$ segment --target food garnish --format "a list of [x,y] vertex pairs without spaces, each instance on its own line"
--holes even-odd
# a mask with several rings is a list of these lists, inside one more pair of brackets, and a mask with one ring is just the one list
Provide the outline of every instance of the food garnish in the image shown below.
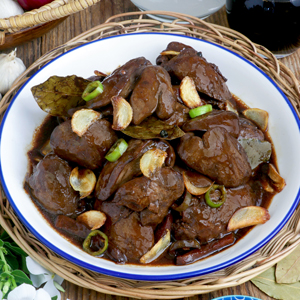
[[[171,140],[182,137],[185,133],[176,125],[170,125],[154,116],[150,116],[144,121],[138,125],[130,125],[124,130],[122,130],[123,133],[133,138],[140,139],[150,139],[163,138],[167,140]],[[164,131],[162,136],[160,132]]]
[[87,85],[91,82],[86,79],[73,75],[71,76],[62,77],[58,76],[52,76],[44,82],[31,88],[32,93],[37,103],[42,110],[51,115],[56,116],[68,116],[68,111],[72,108],[74,108],[85,104],[85,102],[82,98],[82,94]]
[[171,241],[171,237],[170,230],[167,229],[166,233],[150,250],[140,258],[140,262],[144,264],[147,264],[152,262],[161,256],[166,250],[170,245]]
[[269,161],[270,158],[272,153],[272,148],[271,144],[267,141],[261,141],[257,139],[239,139],[239,143],[241,144],[245,151],[248,157],[248,160],[250,164],[252,169],[255,169],[261,163]]
[[199,196],[206,193],[206,192],[212,188],[213,184],[213,181],[211,185],[200,187],[194,185],[191,181],[186,172],[184,172],[186,171],[182,172],[184,183],[187,190],[193,195]]
[[187,189],[185,192],[185,193],[183,202],[178,206],[177,205],[173,205],[172,208],[177,211],[179,212],[183,212],[184,211],[189,207],[192,200],[192,196],[188,191]]
[[80,193],[80,197],[81,199],[86,197],[90,195],[93,191],[96,184],[96,177],[92,170],[86,169],[80,169],[76,167],[71,171],[70,178],[70,183],[74,190],[78,191]]
[[94,230],[99,228],[103,226],[106,221],[106,216],[103,212],[96,210],[89,210],[91,211],[87,211],[79,215],[76,220],[81,223],[85,224],[89,229]]
[[260,224],[263,224],[270,219],[270,215],[267,209],[264,208],[259,206],[247,206],[249,207],[245,207],[241,208],[235,212],[229,221],[227,228],[227,231],[233,231],[242,228]]
[[84,134],[93,123],[100,118],[101,118],[101,113],[98,112],[91,109],[83,109],[76,111],[73,115],[71,121],[72,131],[76,133],[79,137],[83,136]]
[[167,156],[166,152],[162,150],[157,148],[158,149],[151,149],[144,153],[140,161],[140,168],[143,175],[149,178],[152,178],[162,167],[164,163]]
[[99,81],[94,81],[90,83],[89,83],[85,89],[82,95],[82,97],[85,101],[89,101],[93,99],[103,92],[103,87],[101,82]]
[[286,184],[284,179],[280,176],[277,170],[273,164],[269,164],[268,175],[270,179],[271,179],[273,184],[278,192],[282,191]]
[[[108,238],[106,234],[105,234],[101,231],[97,230],[93,230],[87,237],[84,241],[83,244],[83,250],[92,255],[93,256],[99,256],[102,254],[107,250],[108,246]],[[97,244],[97,250],[94,250],[93,247],[94,244]],[[92,242],[93,238],[97,238],[97,243]]]
[[189,114],[191,118],[195,118],[195,117],[208,113],[212,111],[212,106],[211,104],[208,104],[194,108],[189,111]]
[[105,157],[108,161],[113,162],[114,162],[120,158],[126,150],[128,146],[127,142],[123,139],[119,139],[111,148]]
[[264,132],[268,127],[268,123],[269,115],[267,111],[261,109],[255,108],[250,108],[248,109],[247,109],[242,112],[246,118],[247,118],[252,121]]
[[204,104],[201,100],[201,99],[198,93],[194,82],[193,79],[188,76],[185,76],[181,82],[180,87],[180,95],[182,100],[186,106],[192,109],[200,106]]
[[[205,197],[206,204],[213,208],[217,208],[224,204],[224,203],[226,200],[227,194],[226,189],[224,185],[221,185],[213,184],[211,188],[206,192]],[[216,193],[217,190],[220,193]],[[214,195],[217,194],[216,196]]]
[[119,96],[113,96],[111,100],[113,107],[113,122],[112,129],[116,130],[118,131],[123,130],[127,127],[128,127],[132,120],[133,111],[131,106],[123,97]]

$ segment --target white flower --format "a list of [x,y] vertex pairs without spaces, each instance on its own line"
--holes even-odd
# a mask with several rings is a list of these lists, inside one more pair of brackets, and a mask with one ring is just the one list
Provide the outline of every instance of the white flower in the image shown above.
[[36,290],[32,285],[26,284],[25,283],[17,287],[8,294],[7,300],[51,300],[50,296],[44,289],[40,289]]
[[[26,256],[26,263],[28,270],[30,273],[30,278],[32,282],[34,287],[39,287],[44,283],[46,283],[42,290],[46,291],[50,296],[51,298],[55,296],[58,296],[57,300],[61,300],[61,296],[60,291],[56,288],[61,285],[64,279],[57,275],[49,271],[41,266],[36,262],[28,256],[27,258]],[[12,300],[8,298],[7,300]],[[28,298],[28,300],[31,299],[32,298]],[[36,299],[34,298],[34,300],[38,300]]]

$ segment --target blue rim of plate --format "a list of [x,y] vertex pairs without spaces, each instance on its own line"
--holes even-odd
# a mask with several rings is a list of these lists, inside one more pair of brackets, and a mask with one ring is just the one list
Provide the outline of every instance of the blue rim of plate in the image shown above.
[[230,295],[226,296],[222,296],[217,298],[211,299],[214,300],[261,300],[261,299],[254,297],[250,296],[238,295]]
[[[5,183],[2,169],[1,158],[0,161],[0,178],[3,189],[11,205],[19,219],[34,236],[47,247],[62,257],[79,266],[99,273],[115,277],[134,280],[149,281],[167,281],[185,279],[207,274],[223,269],[239,262],[252,254],[258,250],[271,240],[284,226],[292,215],[296,208],[300,200],[300,186],[298,192],[293,204],[287,214],[276,228],[263,240],[250,249],[239,256],[223,263],[210,268],[200,269],[196,271],[182,273],[171,275],[150,275],[136,274],[114,271],[90,264],[74,257],[63,251],[49,242],[30,225],[18,209],[9,192]],[[212,45],[230,53],[235,56],[241,59],[253,67],[269,80],[282,96],[286,102],[293,114],[300,133],[300,121],[298,118],[297,114],[289,100],[274,81],[270,77],[251,62],[234,52],[219,45],[207,41],[192,37],[182,35],[167,33],[155,33],[145,32],[143,33],[136,33],[124,34],[116,36],[107,37],[100,40],[92,41],[74,48],[60,55],[49,62],[31,76],[24,85],[18,91],[11,101],[6,111],[0,126],[0,147],[1,149],[3,128],[5,123],[6,118],[15,100],[26,85],[42,70],[50,64],[65,55],[79,48],[88,46],[89,44],[96,43],[101,43],[101,41],[114,38],[123,38],[128,35],[165,35],[195,40]]]

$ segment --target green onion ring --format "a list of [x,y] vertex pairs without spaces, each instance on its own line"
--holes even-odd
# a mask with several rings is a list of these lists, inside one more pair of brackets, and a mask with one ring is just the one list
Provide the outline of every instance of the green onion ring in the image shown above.
[[[83,244],[83,250],[90,254],[94,256],[98,256],[104,253],[108,247],[108,237],[102,232],[98,230],[94,230],[90,232],[90,233],[84,241]],[[97,251],[92,251],[90,247],[92,237],[97,235],[100,235],[104,240],[104,244],[103,248],[102,248]]]
[[[206,204],[213,208],[217,208],[221,206],[226,201],[227,193],[225,188],[224,185],[219,185],[215,184],[206,192],[205,196]],[[221,193],[221,195],[218,201],[214,201],[210,196],[215,190],[219,190]]]
[[89,83],[85,89],[82,95],[82,97],[85,101],[89,101],[93,99],[103,92],[103,86],[101,82],[99,81],[94,81],[90,83]]
[[127,142],[123,139],[119,139],[111,148],[105,157],[108,161],[113,162],[114,162],[120,158],[126,150],[128,146]]
[[212,106],[211,104],[208,104],[194,108],[189,111],[189,114],[191,118],[195,118],[196,117],[212,111]]

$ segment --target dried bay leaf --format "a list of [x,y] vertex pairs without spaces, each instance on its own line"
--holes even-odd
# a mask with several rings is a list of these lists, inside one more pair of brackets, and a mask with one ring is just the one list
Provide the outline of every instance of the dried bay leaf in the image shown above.
[[300,246],[298,246],[292,253],[279,262],[277,263],[276,270],[275,274],[277,283],[293,283],[299,281],[300,281]]
[[86,102],[82,98],[82,94],[86,87],[90,81],[83,78],[73,75],[71,76],[62,77],[56,76],[52,76],[45,82],[31,88],[32,93],[37,103],[42,110],[54,116],[67,116],[68,109],[74,108],[78,106],[84,105]]
[[261,141],[257,139],[240,139],[239,142],[242,146],[247,154],[249,163],[250,163],[251,167],[252,170],[257,167],[260,163],[265,162],[266,162],[270,159],[272,151],[272,147],[270,142],[266,141]]
[[272,267],[263,273],[252,279],[251,282],[255,285],[262,291],[271,297],[276,298],[274,299],[289,300],[299,300],[300,298],[300,282],[298,282],[290,284],[280,284],[276,282],[275,277],[275,267]]
[[[182,137],[186,133],[177,126],[175,125],[170,125],[157,118],[153,116],[151,116],[138,125],[132,125],[128,126],[125,130],[122,130],[123,133],[133,138],[140,139],[154,139],[158,138],[162,139],[170,140]],[[160,134],[163,130],[165,134]]]

